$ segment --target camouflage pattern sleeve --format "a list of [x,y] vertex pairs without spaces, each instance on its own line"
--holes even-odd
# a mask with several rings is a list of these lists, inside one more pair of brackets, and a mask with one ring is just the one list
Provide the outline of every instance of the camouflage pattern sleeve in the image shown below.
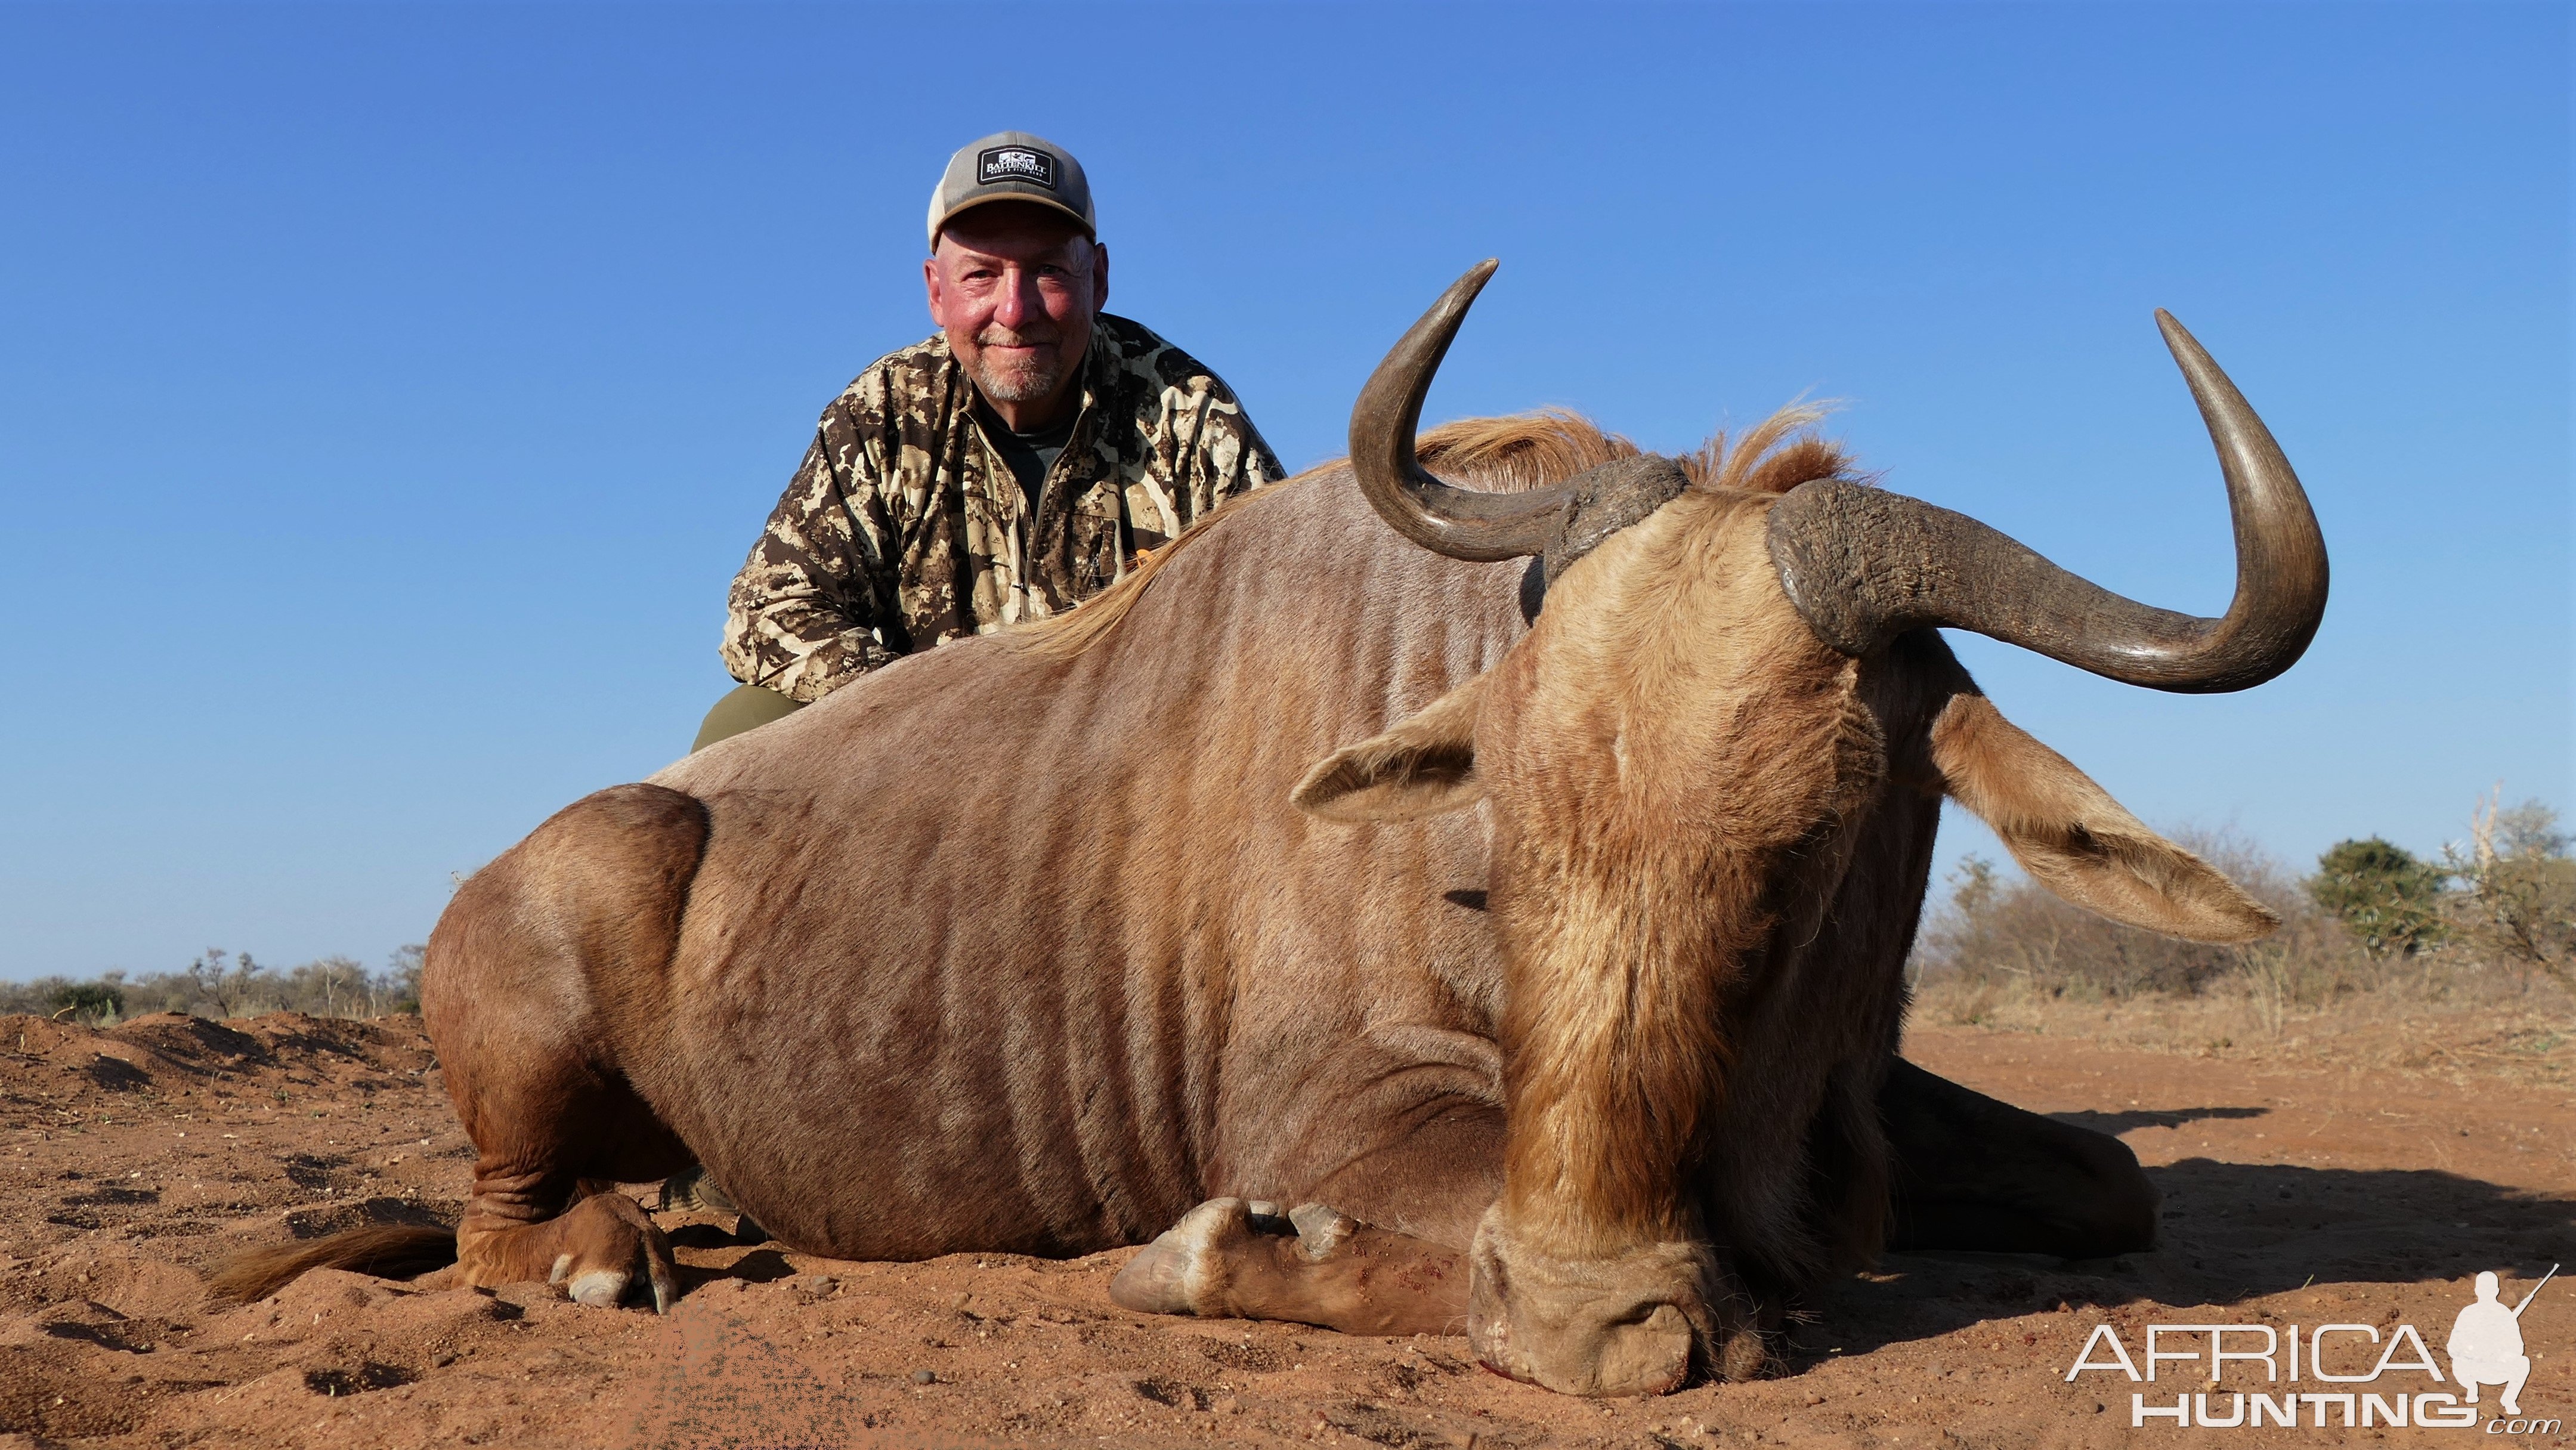
[[874,430],[865,425],[871,402],[882,412],[882,384],[871,370],[827,409],[815,440],[732,586],[721,658],[734,678],[810,702],[900,655],[908,640],[893,602],[895,585],[890,542],[900,537],[880,483],[881,463],[866,446]]
[[1195,470],[1207,478],[1212,504],[1287,478],[1287,473],[1227,385],[1212,374],[1204,374],[1203,420],[1192,453]]
[[1157,547],[1223,501],[1284,478],[1286,473],[1230,389],[1222,380],[1185,352],[1124,319],[1106,319],[1116,323],[1121,365],[1139,394],[1138,441],[1145,455],[1143,476],[1130,491],[1130,511],[1143,547]]

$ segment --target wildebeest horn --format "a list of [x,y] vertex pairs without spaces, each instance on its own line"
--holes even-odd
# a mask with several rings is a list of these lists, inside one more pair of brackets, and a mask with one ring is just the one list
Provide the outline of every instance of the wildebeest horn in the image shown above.
[[1572,488],[1563,484],[1509,495],[1464,490],[1438,480],[1421,467],[1413,449],[1421,408],[1435,373],[1473,301],[1499,265],[1490,258],[1462,274],[1392,348],[1374,372],[1354,405],[1349,432],[1351,464],[1364,495],[1387,523],[1415,543],[1447,556],[1472,561],[1494,561],[1539,554],[1557,537]]
[[1587,470],[1562,483],[1515,493],[1488,493],[1453,487],[1421,468],[1414,447],[1420,411],[1432,379],[1473,301],[1499,264],[1490,258],[1464,273],[1389,351],[1356,401],[1350,425],[1351,464],[1364,495],[1385,522],[1412,541],[1441,554],[1472,562],[1542,555],[1541,587],[1610,534],[1643,518],[1686,488],[1688,479],[1675,461],[1650,454],[1620,459]]
[[2218,455],[2230,500],[2238,565],[2236,593],[2225,616],[2213,620],[2154,608],[2104,590],[1974,519],[1917,500],[1838,480],[1812,481],[1793,490],[1773,508],[1768,525],[1768,548],[1788,596],[1821,640],[1846,654],[1866,655],[1906,630],[1946,625],[1977,632],[2124,683],[2180,692],[2225,692],[2253,687],[2277,675],[2299,659],[2320,625],[2328,590],[2328,563],[2321,534],[2298,478],[2266,427],[2214,361],[2176,320],[2160,309],[2156,319],[2203,415]]

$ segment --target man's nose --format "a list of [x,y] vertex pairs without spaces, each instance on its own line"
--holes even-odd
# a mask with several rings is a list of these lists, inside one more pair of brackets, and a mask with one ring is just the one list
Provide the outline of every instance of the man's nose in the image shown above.
[[1025,321],[1033,316],[1043,315],[1043,305],[1037,294],[1037,281],[1033,270],[1012,267],[1005,270],[1003,287],[994,314],[994,321],[1013,331],[1020,331]]

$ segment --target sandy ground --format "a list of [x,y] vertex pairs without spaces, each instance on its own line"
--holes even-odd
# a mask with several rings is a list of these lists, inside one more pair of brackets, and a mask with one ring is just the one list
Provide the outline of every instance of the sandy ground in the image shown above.
[[[2438,1351],[2478,1269],[2502,1271],[2511,1301],[2555,1258],[2576,1259],[2576,1092],[2561,1084],[2161,1054],[1974,1028],[1917,1028],[1909,1054],[1979,1089],[2122,1136],[2152,1168],[2166,1199],[2166,1246],[2112,1261],[1902,1254],[1822,1295],[1777,1378],[1642,1401],[1588,1404],[1478,1372],[1458,1340],[1350,1338],[1295,1325],[1142,1318],[1111,1307],[1105,1289],[1127,1250],[1064,1263],[975,1254],[910,1265],[839,1263],[737,1242],[716,1222],[678,1224],[687,1293],[673,1315],[577,1309],[542,1287],[431,1292],[355,1275],[319,1272],[255,1306],[209,1305],[198,1271],[233,1248],[368,1221],[453,1217],[471,1160],[415,1021],[341,1022],[282,1015],[226,1025],[160,1015],[100,1033],[22,1016],[0,1025],[0,1450],[48,1445],[733,1447],[1270,1444],[1430,1447],[1790,1445],[1973,1447],[2182,1441],[2312,1445],[2364,1440],[2568,1443],[2576,1415],[2576,1282],[2550,1284],[2520,1321],[2535,1366],[2521,1411],[2559,1430],[2342,1428],[2340,1403],[2302,1405],[2298,1430],[2131,1427],[2134,1392],[2161,1406],[2194,1386],[2188,1363],[2135,1387],[2117,1370],[2064,1378],[2097,1325],[2110,1324],[2135,1358],[2147,1324],[2416,1325]],[[2351,1332],[2329,1342],[2333,1370],[2366,1372],[2373,1351]],[[2377,1383],[2298,1390],[2457,1390],[2395,1369]],[[2265,1389],[2260,1370],[2230,1364],[2227,1387]]]

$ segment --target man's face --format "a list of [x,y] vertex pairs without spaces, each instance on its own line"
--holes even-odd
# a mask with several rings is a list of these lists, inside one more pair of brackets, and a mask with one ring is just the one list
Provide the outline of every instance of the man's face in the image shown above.
[[1042,405],[1056,399],[1072,382],[1088,344],[1092,322],[1107,294],[1107,254],[1071,224],[1044,207],[994,202],[962,214],[944,230],[924,269],[931,313],[983,395],[996,405]]

